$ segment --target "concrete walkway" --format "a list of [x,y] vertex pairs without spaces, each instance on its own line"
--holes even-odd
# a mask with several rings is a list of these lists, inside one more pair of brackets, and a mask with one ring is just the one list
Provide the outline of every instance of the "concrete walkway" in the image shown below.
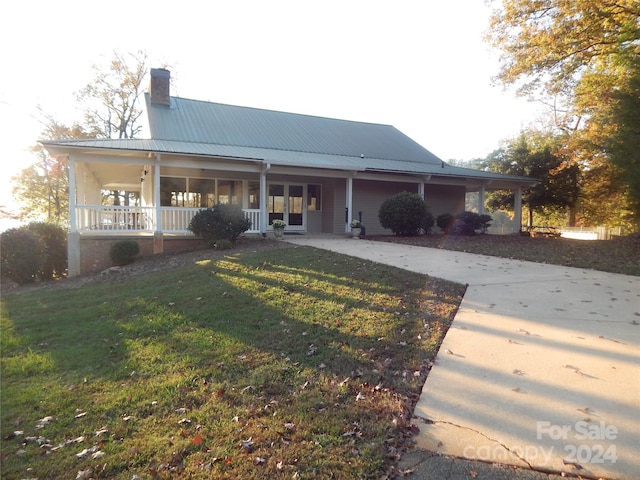
[[[628,480],[640,478],[640,277],[628,276],[435,249],[337,237],[292,237],[285,240],[291,243],[325,249],[437,277],[468,284],[467,292],[424,386],[415,414],[421,420],[417,446],[424,454],[422,459],[415,456],[415,478],[458,478],[441,472],[435,477],[429,476],[435,460],[450,459],[450,472],[458,459],[505,464],[524,468],[518,476],[513,473],[493,478],[534,478],[523,474],[531,469],[541,472],[567,473],[584,477]],[[433,456],[433,452],[451,457]]]

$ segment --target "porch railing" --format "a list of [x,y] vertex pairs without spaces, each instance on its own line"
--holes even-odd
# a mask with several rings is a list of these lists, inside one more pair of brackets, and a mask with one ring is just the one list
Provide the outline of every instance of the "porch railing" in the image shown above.
[[[76,226],[78,231],[99,233],[106,232],[128,232],[132,231],[145,232],[154,232],[156,228],[156,212],[155,207],[105,206],[76,206]],[[161,212],[161,230],[166,233],[173,233],[190,234],[188,226],[192,218],[202,208],[162,207]],[[247,233],[259,233],[260,227],[260,209],[242,209],[246,216],[252,223]]]
[[155,231],[155,212],[153,207],[109,206],[76,206],[75,212],[77,231],[82,231],[100,232],[129,231],[133,230],[140,231]]

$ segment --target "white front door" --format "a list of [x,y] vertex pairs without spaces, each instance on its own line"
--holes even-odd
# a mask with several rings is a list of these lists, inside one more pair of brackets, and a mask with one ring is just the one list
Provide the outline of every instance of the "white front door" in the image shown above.
[[272,183],[268,185],[268,224],[271,225],[274,219],[279,219],[284,220],[287,225],[285,231],[305,231],[306,227],[306,185],[297,184]]

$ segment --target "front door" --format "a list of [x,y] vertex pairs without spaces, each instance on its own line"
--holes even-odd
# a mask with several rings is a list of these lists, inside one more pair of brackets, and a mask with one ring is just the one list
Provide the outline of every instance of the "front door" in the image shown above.
[[287,225],[285,231],[304,231],[306,226],[305,217],[305,186],[297,184],[269,184],[268,189],[268,204],[269,226],[276,219],[280,219],[285,221]]

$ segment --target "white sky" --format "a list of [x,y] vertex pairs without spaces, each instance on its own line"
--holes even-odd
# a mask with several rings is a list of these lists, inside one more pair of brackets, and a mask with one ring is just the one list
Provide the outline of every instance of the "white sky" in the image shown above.
[[0,175],[0,205],[12,203],[9,178],[35,159],[24,149],[34,144],[42,131],[37,106],[64,123],[82,120],[82,111],[74,107],[75,93],[92,79],[91,65],[109,61],[115,52],[147,51],[151,67],[169,65],[174,81],[172,94],[194,99],[376,123],[391,124],[444,160],[483,157],[498,147],[501,140],[514,136],[535,119],[536,106],[490,84],[498,69],[497,55],[481,39],[490,10],[483,0],[308,0],[210,0],[206,1],[116,0],[95,3],[84,0],[24,0],[5,6],[0,31],[0,133],[4,150]]

